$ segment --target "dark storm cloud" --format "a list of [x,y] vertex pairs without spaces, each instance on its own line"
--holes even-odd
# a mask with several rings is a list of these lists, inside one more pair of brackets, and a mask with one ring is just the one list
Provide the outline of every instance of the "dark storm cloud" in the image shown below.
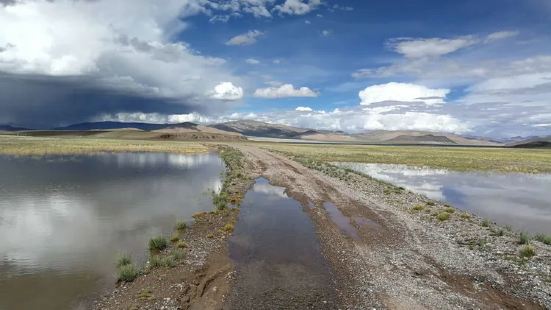
[[59,77],[28,75],[19,75],[0,73],[0,123],[6,123],[38,128],[48,128],[78,122],[87,121],[99,115],[123,112],[133,112],[179,114],[197,111],[197,106],[192,106],[181,99],[161,98],[137,95],[130,92],[102,87],[90,77]]

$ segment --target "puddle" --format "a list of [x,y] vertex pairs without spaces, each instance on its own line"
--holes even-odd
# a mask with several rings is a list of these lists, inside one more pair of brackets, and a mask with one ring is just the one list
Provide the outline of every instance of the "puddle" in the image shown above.
[[358,163],[334,163],[339,166],[349,168],[376,178],[424,195],[432,199],[438,200],[449,203],[456,207],[473,213],[503,225],[509,225],[516,229],[532,233],[551,234],[551,190],[551,174],[537,174],[473,172],[462,172],[401,165]]
[[[332,202],[327,202],[323,205],[333,223],[338,226],[341,231],[355,240],[361,240],[356,227],[353,226],[350,218],[345,216]],[[367,220],[360,217],[354,219],[362,223],[368,224]]]
[[229,245],[230,256],[237,266],[237,280],[229,302],[233,308],[259,308],[270,305],[280,308],[335,308],[335,292],[333,288],[330,271],[320,251],[320,244],[314,226],[309,217],[300,204],[286,195],[283,188],[270,185],[266,179],[260,178],[246,195],[242,204],[239,219]]

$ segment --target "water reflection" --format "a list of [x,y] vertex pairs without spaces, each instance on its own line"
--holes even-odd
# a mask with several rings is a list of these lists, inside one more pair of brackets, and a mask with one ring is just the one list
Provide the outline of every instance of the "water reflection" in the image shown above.
[[[15,309],[23,299],[28,303],[36,302],[32,308],[49,309],[68,308],[67,302],[74,302],[76,298],[113,281],[115,255],[121,252],[131,253],[141,261],[145,260],[147,239],[155,235],[168,233],[178,218],[190,218],[194,212],[212,209],[209,190],[218,190],[221,185],[220,174],[223,168],[221,160],[215,154],[187,155],[161,154],[144,154],[105,154],[89,156],[59,156],[40,159],[0,157],[0,253],[0,309]],[[44,288],[45,284],[59,283],[60,288],[55,294]],[[51,299],[44,305],[45,296],[40,296],[43,289]],[[82,289],[61,289],[75,284]],[[26,290],[18,289],[25,284]]]
[[[264,300],[277,300],[278,307],[287,309],[302,308],[297,302],[305,302],[312,308],[335,308],[334,303],[335,298],[331,283],[330,272],[321,253],[319,241],[312,222],[299,203],[286,195],[283,188],[270,185],[266,179],[260,178],[244,198],[237,225],[229,244],[230,256],[237,264],[238,274],[234,287],[238,294],[234,294],[230,299],[231,308],[257,308]],[[322,300],[326,301],[325,305],[320,305]]]
[[337,164],[369,175],[375,178],[407,188],[412,191],[423,194],[430,198],[448,202],[459,208],[470,211],[481,216],[505,225],[510,225],[517,229],[535,233],[551,233],[551,174],[508,174],[459,172],[421,167],[413,167],[402,165],[356,163],[337,163]]

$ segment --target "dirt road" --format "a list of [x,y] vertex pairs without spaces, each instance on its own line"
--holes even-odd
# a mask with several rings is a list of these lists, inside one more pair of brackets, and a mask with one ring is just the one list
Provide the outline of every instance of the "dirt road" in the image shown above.
[[[532,262],[532,268],[542,273],[536,275],[526,272],[507,256],[507,252],[518,257],[515,235],[492,238],[491,229],[482,227],[477,219],[462,220],[458,215],[445,222],[441,222],[428,215],[413,215],[410,208],[417,204],[427,202],[426,198],[405,191],[389,192],[388,185],[354,173],[341,174],[338,179],[308,168],[284,156],[252,146],[236,145],[253,162],[257,173],[265,177],[274,185],[285,187],[288,195],[298,200],[304,205],[313,204],[309,212],[316,225],[324,255],[331,263],[344,308],[364,309],[368,307],[399,308],[409,309],[418,308],[541,308],[551,306],[551,291],[549,282],[542,281],[542,276],[549,275],[550,258],[548,245],[539,244],[537,260]],[[471,249],[463,244],[477,238],[486,240],[487,250]],[[424,209],[434,212],[447,207],[437,203]],[[334,207],[328,209],[327,202],[333,203]]]
[[[447,309],[451,308],[484,309],[538,309],[551,308],[551,247],[540,242],[532,242],[536,255],[530,258],[519,258],[518,234],[486,222],[481,219],[424,197],[356,173],[325,164],[287,156],[259,148],[253,144],[230,144],[244,154],[242,163],[247,177],[232,183],[240,191],[246,190],[252,180],[264,176],[272,185],[284,188],[287,195],[299,202],[312,225],[322,259],[329,271],[318,276],[304,273],[309,277],[301,277],[299,273],[308,270],[308,262],[294,269],[289,266],[283,266],[285,277],[272,280],[269,273],[275,270],[270,266],[250,265],[242,269],[229,259],[228,240],[224,234],[211,240],[205,237],[210,222],[218,221],[221,226],[227,219],[216,220],[216,216],[200,223],[200,232],[189,237],[189,243],[194,242],[204,257],[196,267],[162,269],[126,285],[96,305],[102,309],[126,309],[130,307],[156,309],[161,305],[166,309],[304,309],[369,309],[373,308],[404,309]],[[137,300],[136,296],[148,289],[148,285],[158,285],[150,299]],[[166,295],[162,287],[172,287],[171,293]],[[251,218],[240,214],[239,221],[247,221]],[[214,243],[216,250],[200,246]],[[449,218],[438,220],[439,216],[444,211]],[[310,286],[304,279],[313,279]]]

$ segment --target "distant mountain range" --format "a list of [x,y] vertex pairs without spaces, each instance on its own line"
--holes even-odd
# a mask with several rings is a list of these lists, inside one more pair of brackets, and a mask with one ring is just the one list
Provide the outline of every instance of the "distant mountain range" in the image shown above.
[[30,130],[27,128],[20,127],[16,127],[9,125],[0,125],[0,131],[17,131]]
[[170,128],[185,128],[192,129],[197,127],[199,125],[192,123],[188,122],[176,124],[159,124],[136,122],[123,122],[105,121],[103,122],[92,122],[80,123],[67,126],[54,128],[53,130],[75,131],[90,130],[102,130],[125,129],[137,129],[146,131],[150,131],[163,129]]
[[375,130],[358,133],[346,133],[341,131],[319,130],[274,124],[251,120],[241,120],[209,125],[200,125],[189,122],[174,124],[159,124],[136,122],[116,122],[112,121],[79,123],[46,131],[32,131],[27,128],[18,127],[7,125],[0,125],[0,131],[21,131],[21,134],[30,135],[95,135],[108,137],[129,138],[167,139],[194,140],[243,140],[247,137],[269,139],[290,139],[315,142],[358,143],[373,144],[450,145],[485,146],[538,147],[551,147],[551,137],[531,137],[527,139],[516,137],[499,141],[477,137],[468,137],[450,133],[406,130],[395,131]]

